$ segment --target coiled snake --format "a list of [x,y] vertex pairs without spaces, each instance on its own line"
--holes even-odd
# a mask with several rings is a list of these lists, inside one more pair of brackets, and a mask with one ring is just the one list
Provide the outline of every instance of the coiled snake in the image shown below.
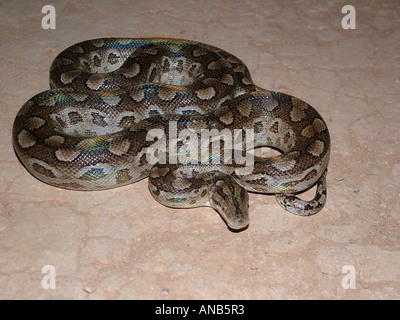
[[[245,64],[234,56],[216,47],[188,40],[163,38],[134,39],[104,38],[78,43],[61,52],[52,63],[50,74],[50,90],[42,92],[27,101],[16,116],[13,128],[13,146],[20,160],[29,172],[41,181],[57,187],[76,190],[100,190],[122,186],[149,177],[149,189],[154,198],[166,206],[181,208],[210,206],[217,210],[231,229],[241,229],[249,225],[248,191],[275,194],[278,203],[286,210],[299,215],[311,215],[320,211],[326,202],[326,175],[330,149],[329,133],[325,122],[315,109],[300,99],[286,94],[265,90],[255,85]],[[247,150],[264,146],[276,148],[283,153],[274,157],[248,157]],[[295,194],[310,188],[317,183],[315,199],[309,201],[300,200]]]

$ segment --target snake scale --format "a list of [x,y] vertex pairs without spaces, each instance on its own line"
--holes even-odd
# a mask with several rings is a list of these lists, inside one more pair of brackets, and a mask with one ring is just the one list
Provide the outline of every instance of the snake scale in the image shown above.
[[[50,89],[34,96],[25,103],[16,116],[13,128],[13,143],[17,156],[28,171],[39,180],[57,187],[75,190],[102,190],[127,185],[148,177],[150,192],[157,201],[169,207],[183,208],[210,206],[217,210],[230,228],[237,230],[247,227],[249,220],[249,192],[273,194],[284,209],[295,214],[306,216],[319,212],[326,202],[326,178],[330,149],[330,139],[327,126],[317,111],[305,102],[293,96],[263,89],[255,85],[245,64],[235,56],[213,46],[189,40],[166,38],[101,38],[78,43],[61,52],[52,63],[50,73]],[[282,152],[277,157],[247,157],[248,150],[265,146],[274,148]],[[314,186],[317,186],[314,199],[309,201],[302,200],[295,195]]]

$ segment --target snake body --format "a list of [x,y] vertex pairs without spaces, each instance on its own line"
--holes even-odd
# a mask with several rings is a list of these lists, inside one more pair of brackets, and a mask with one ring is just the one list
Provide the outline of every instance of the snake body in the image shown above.
[[[242,229],[249,224],[248,203],[248,191],[275,194],[278,203],[286,210],[299,215],[311,215],[320,211],[326,202],[326,177],[330,148],[329,132],[325,122],[315,109],[296,97],[263,89],[255,85],[245,64],[235,56],[213,46],[188,40],[164,38],[131,39],[119,38],[103,38],[78,43],[61,52],[52,63],[50,74],[51,89],[38,94],[27,101],[16,116],[13,128],[13,146],[20,160],[29,172],[41,181],[57,187],[76,190],[102,190],[130,184],[149,176],[149,190],[156,200],[167,206],[180,208],[211,206],[219,212],[231,229]],[[264,158],[255,156],[250,164],[243,162],[243,152],[247,152],[245,141],[252,141],[252,148],[268,146],[283,152],[279,156]],[[316,197],[310,201],[301,200],[295,194],[308,189],[317,183]],[[210,144],[218,142],[219,149],[212,149]],[[210,139],[202,140],[205,131]],[[159,160],[152,162],[149,154]]]

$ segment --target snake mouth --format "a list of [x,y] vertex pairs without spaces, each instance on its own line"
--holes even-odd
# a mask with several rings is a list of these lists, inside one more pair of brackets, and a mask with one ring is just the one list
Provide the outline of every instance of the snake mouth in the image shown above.
[[247,228],[249,224],[249,219],[241,216],[237,216],[230,220],[226,220],[226,222],[229,228],[236,231],[241,231]]

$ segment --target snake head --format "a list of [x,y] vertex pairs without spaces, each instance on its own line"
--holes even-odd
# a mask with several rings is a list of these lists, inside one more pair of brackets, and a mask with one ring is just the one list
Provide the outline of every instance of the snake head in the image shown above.
[[209,198],[210,204],[222,217],[230,228],[236,230],[244,229],[249,223],[249,216],[248,212],[249,204],[249,199],[248,192],[236,182],[233,178],[228,175],[222,174],[218,174],[214,179],[213,183],[210,189]]

